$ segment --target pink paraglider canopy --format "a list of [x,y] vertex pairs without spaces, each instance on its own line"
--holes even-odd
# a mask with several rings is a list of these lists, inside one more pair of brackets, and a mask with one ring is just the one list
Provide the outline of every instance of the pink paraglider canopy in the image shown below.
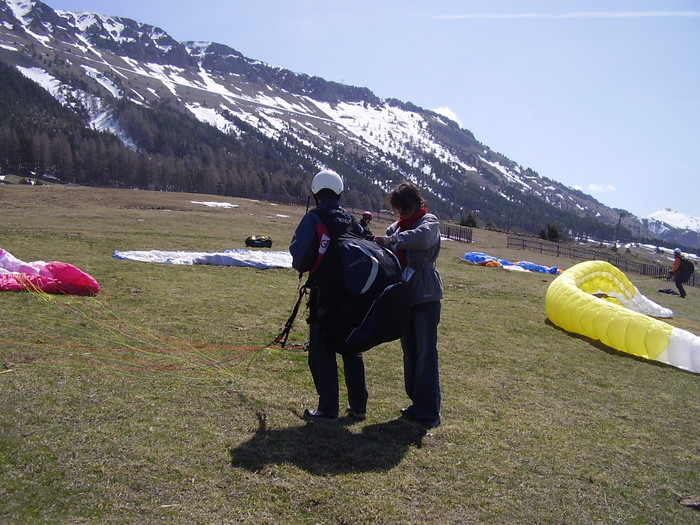
[[67,263],[54,261],[50,262],[37,261],[26,263],[16,258],[0,248],[0,291],[39,291],[50,294],[95,295],[99,293],[100,287],[95,279],[76,267]]

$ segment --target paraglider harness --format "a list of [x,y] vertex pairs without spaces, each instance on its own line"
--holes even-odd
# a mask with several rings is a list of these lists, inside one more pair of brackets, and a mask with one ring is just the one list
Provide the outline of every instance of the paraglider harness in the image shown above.
[[693,263],[683,257],[679,270],[679,275],[682,283],[687,283],[690,279],[695,270]]
[[322,264],[299,289],[298,299],[284,328],[274,342],[284,347],[304,296],[311,290],[312,317],[308,320],[319,325],[328,344],[341,354],[353,354],[363,352],[379,344],[400,338],[408,327],[410,303],[408,295],[408,284],[403,281],[400,263],[392,251],[353,232],[348,226],[333,219],[332,211],[317,208],[311,211],[320,217],[330,232],[331,240]]

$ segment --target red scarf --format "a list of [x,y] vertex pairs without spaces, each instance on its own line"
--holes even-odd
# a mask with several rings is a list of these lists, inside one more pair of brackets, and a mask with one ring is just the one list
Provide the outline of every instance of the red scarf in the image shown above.
[[[399,218],[397,225],[397,231],[399,232],[413,229],[416,222],[420,219],[428,212],[426,206],[422,206],[408,218]],[[402,268],[405,268],[407,264],[406,249],[397,249],[396,253]]]

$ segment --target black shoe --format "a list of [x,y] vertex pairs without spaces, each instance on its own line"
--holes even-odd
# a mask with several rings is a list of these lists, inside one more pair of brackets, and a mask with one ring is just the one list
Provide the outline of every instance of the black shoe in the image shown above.
[[400,409],[401,417],[404,418],[409,419],[413,419],[415,418],[413,405]]
[[322,412],[322,411],[314,409],[307,409],[304,411],[303,418],[307,421],[317,421],[338,422],[338,416],[331,416]]
[[351,407],[347,407],[346,409],[346,413],[349,417],[358,421],[364,421],[366,418],[366,412],[359,412],[352,409]]

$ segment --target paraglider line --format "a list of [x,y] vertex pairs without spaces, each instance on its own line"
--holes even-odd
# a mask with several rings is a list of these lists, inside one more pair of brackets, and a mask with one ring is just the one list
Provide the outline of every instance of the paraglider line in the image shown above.
[[[94,299],[88,303],[93,308],[81,308],[42,291],[37,290],[30,293],[46,302],[58,306],[83,319],[90,325],[104,329],[108,334],[105,340],[108,344],[103,347],[70,343],[50,334],[24,326],[0,321],[0,326],[5,326],[19,333],[25,333],[32,342],[0,339],[5,348],[21,348],[41,350],[52,354],[55,360],[49,361],[44,358],[3,356],[8,361],[30,365],[57,366],[94,367],[125,371],[155,371],[168,374],[181,374],[192,377],[208,376],[221,374],[232,377],[236,375],[230,367],[256,358],[262,350],[280,348],[279,337],[264,346],[246,346],[218,345],[191,342],[167,336],[127,323],[113,312],[109,312],[99,300]],[[47,324],[74,331],[83,336],[94,337],[95,333],[87,329],[40,317],[33,317]],[[213,358],[212,354],[218,354],[234,352],[231,356],[220,359]],[[304,346],[289,344],[294,348]],[[166,363],[171,359],[175,363]],[[98,306],[102,314],[97,311]]]

